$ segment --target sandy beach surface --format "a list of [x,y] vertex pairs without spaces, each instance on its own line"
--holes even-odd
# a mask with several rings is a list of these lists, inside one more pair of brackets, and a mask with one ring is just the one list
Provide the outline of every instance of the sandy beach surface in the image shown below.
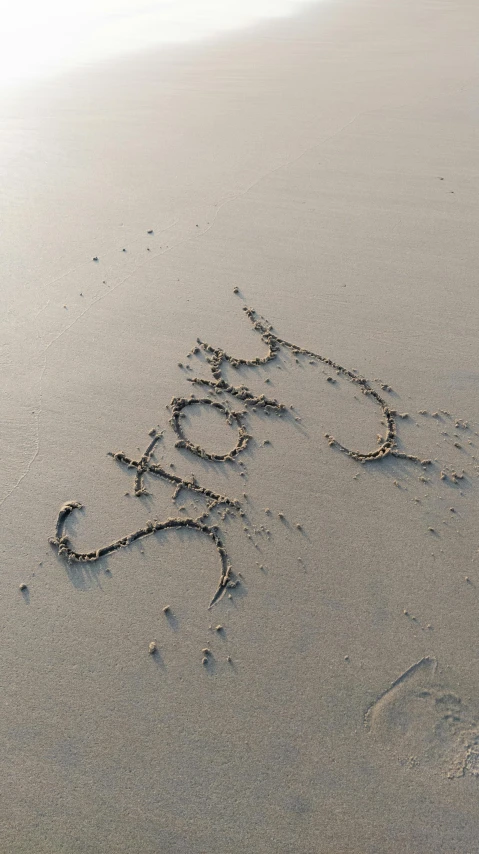
[[188,47],[157,50],[69,72],[1,99],[0,506],[0,851],[4,854],[426,854],[479,853],[479,545],[478,190],[479,6],[471,0],[338,0],[309,7],[300,15]]

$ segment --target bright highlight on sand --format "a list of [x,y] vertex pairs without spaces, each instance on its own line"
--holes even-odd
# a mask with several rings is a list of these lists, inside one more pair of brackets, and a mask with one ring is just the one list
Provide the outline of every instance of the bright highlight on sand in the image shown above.
[[64,68],[94,63],[106,58],[162,44],[172,44],[196,41],[220,32],[246,27],[264,19],[288,16],[307,4],[307,0],[152,0],[87,0],[83,2],[64,3],[59,0],[47,0],[43,3],[25,0],[3,8],[0,31],[0,84],[7,85],[22,80],[32,79],[60,71]]

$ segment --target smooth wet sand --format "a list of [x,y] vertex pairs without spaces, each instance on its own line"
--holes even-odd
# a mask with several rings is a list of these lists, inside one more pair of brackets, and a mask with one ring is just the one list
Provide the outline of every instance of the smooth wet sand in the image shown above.
[[[2,544],[0,658],[0,852],[152,854],[337,854],[479,852],[479,667],[477,658],[479,413],[477,246],[478,7],[472,1],[338,0],[300,16],[195,48],[146,55],[73,74],[1,104],[5,132],[0,153],[2,242],[0,488]],[[234,462],[213,462],[176,447],[166,406],[173,397],[207,394],[186,379],[212,376],[196,338],[250,359],[268,350],[241,308],[246,304],[265,316],[277,335],[368,379],[395,415],[398,449],[433,463],[428,466],[392,457],[362,464],[328,443],[326,433],[353,450],[371,452],[386,435],[380,405],[332,366],[283,347],[268,365],[224,369],[227,380],[293,407],[281,417],[219,395],[231,408],[248,410],[243,422],[252,438]],[[222,567],[212,539],[191,529],[154,533],[98,561],[68,565],[49,544],[60,506],[70,499],[84,504],[66,522],[73,548],[88,553],[158,520],[200,514],[204,499],[185,490],[172,501],[173,483],[145,473],[146,496],[134,497],[135,472],[107,454],[114,451],[139,461],[155,428],[166,431],[154,451],[156,465],[241,503],[242,511],[212,510],[237,582],[209,612]],[[238,434],[213,407],[191,408],[181,426],[193,442],[220,456],[235,446]]]

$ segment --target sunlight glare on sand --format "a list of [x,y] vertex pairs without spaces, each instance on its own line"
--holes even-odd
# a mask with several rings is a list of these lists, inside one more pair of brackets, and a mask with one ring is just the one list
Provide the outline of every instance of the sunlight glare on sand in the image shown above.
[[0,84],[4,86],[20,81],[32,79],[76,65],[87,64],[112,56],[160,44],[170,44],[194,41],[219,32],[244,27],[264,19],[286,16],[307,5],[307,0],[89,0],[67,3],[62,0],[21,0],[3,6],[0,31]]

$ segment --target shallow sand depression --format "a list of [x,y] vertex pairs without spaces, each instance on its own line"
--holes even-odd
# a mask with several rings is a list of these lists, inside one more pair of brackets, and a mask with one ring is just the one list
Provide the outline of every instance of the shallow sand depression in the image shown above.
[[477,664],[479,412],[475,237],[477,230],[475,5],[468,3],[339,1],[198,46],[135,56],[70,73],[2,104],[6,131],[2,164],[4,221],[1,338],[0,501],[2,544],[0,847],[9,852],[229,852],[285,854],[478,851],[479,671]]

